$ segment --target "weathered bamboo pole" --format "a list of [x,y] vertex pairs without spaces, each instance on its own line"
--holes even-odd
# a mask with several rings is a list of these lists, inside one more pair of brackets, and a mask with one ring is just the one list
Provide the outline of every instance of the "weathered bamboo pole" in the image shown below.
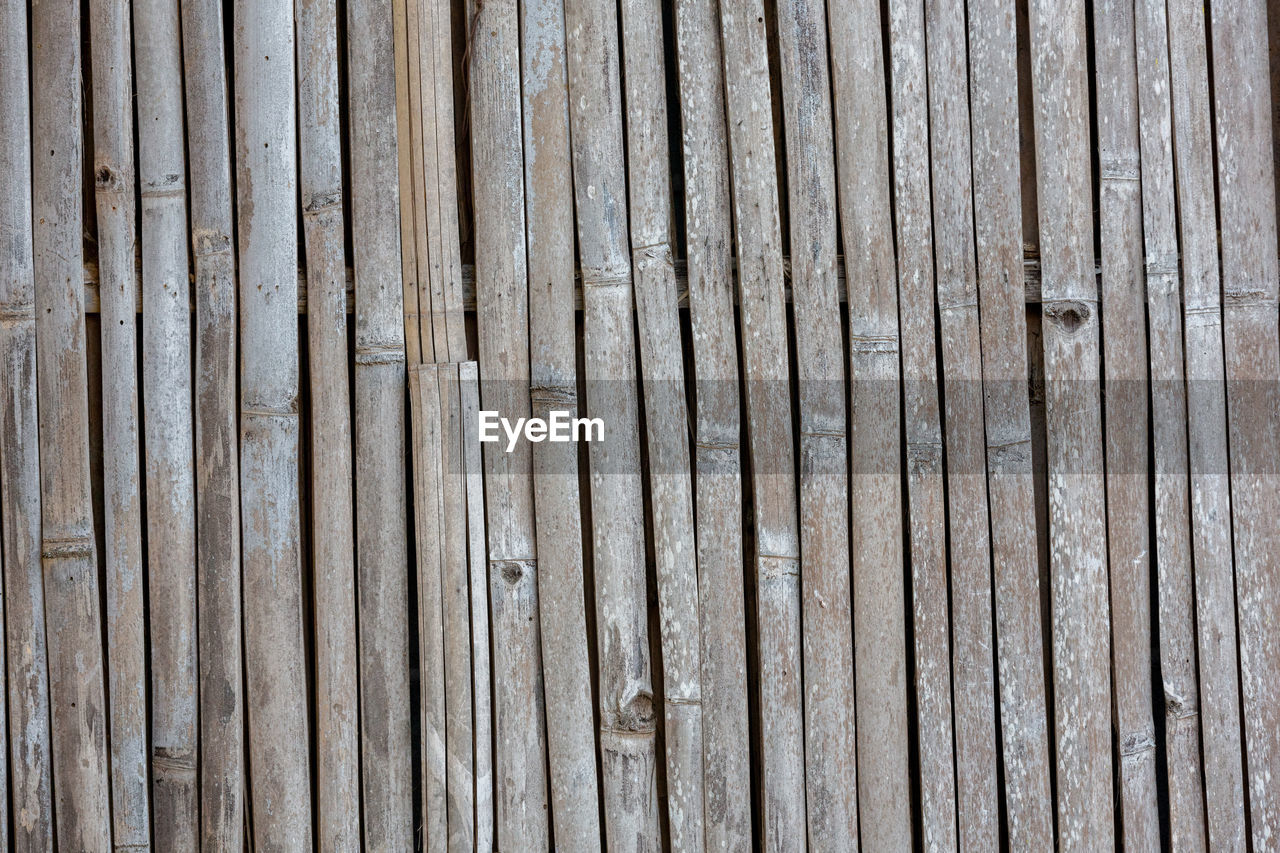
[[[1188,392],[1187,412],[1191,501],[1192,562],[1194,567],[1198,645],[1199,701],[1204,780],[1205,823],[1210,850],[1246,850],[1246,832],[1233,555],[1231,537],[1231,503],[1226,426],[1226,389],[1207,42],[1204,6],[1186,1],[1169,3],[1169,57],[1173,108],[1174,160],[1184,285],[1183,316]],[[1195,711],[1194,697],[1182,697],[1172,710]]]
[[651,525],[658,594],[663,676],[663,704],[668,839],[673,848],[696,853],[704,849],[701,664],[697,566],[689,453],[689,431],[671,235],[672,209],[664,60],[661,4],[656,0],[623,0],[621,4],[624,96],[626,105],[627,175],[631,253],[644,406]]
[[56,832],[60,849],[108,850],[111,843],[110,802],[97,556],[91,499],[82,274],[82,167],[80,3],[44,0],[31,6],[32,81],[32,150],[51,155],[34,157],[31,175],[38,401],[45,623],[57,628],[47,633]]
[[101,308],[102,405],[104,502],[106,582],[113,843],[118,850],[149,850],[151,825],[147,739],[147,658],[142,537],[142,485],[139,456],[136,273],[136,189],[134,163],[131,4],[126,0],[97,0],[90,4],[93,90],[94,180],[97,218]]
[[[431,282],[431,246],[427,223],[428,211],[435,212],[432,202],[438,198],[436,182],[427,178],[426,169],[431,168],[434,176],[434,137],[429,124],[424,122],[424,115],[434,119],[431,109],[434,87],[431,74],[431,54],[427,54],[428,68],[425,74],[428,99],[424,108],[423,97],[424,73],[422,67],[423,54],[421,33],[423,14],[428,16],[426,24],[430,28],[431,0],[407,0],[405,32],[407,68],[408,147],[410,166],[410,187],[409,200],[413,217],[411,237],[402,244],[402,254],[407,244],[414,252],[414,281],[418,290],[413,298],[418,307],[416,330],[406,327],[405,337],[417,334],[418,340],[412,346],[419,358],[412,364],[436,362],[436,342],[434,334],[433,297]],[[418,422],[410,412],[411,429],[416,429]]]
[[413,826],[409,660],[408,568],[404,392],[406,379],[404,322],[408,309],[402,292],[396,138],[396,105],[399,75],[392,63],[396,41],[391,5],[370,0],[349,0],[347,7],[348,84],[351,166],[353,251],[355,266],[355,494],[359,637],[362,797],[365,847],[372,849],[405,850],[413,846]]
[[241,286],[241,511],[243,516],[245,633],[249,718],[249,763],[252,780],[254,847],[283,851],[311,849],[311,801],[301,589],[301,527],[298,472],[299,406],[298,324],[293,308],[297,288],[295,103],[293,8],[289,0],[241,2],[235,5],[236,148]]
[[1037,187],[1044,298],[1044,337],[1049,486],[1058,815],[1060,850],[1108,849],[1115,843],[1112,817],[1110,647],[1107,589],[1107,521],[1105,511],[1104,453],[1099,400],[1099,325],[1097,284],[1091,263],[1092,217],[1085,17],[1083,3],[1031,0],[1030,15]]
[[[563,0],[528,0],[520,4],[527,256],[528,260],[531,400],[532,416],[548,418],[551,411],[566,411],[571,418],[578,417],[578,402],[574,300],[574,213]],[[532,448],[535,523],[539,561],[538,589],[545,705],[557,710],[546,718],[552,827],[558,851],[576,853],[597,850],[600,843],[599,796],[584,589],[584,565],[577,447],[545,441]]]
[[41,509],[36,364],[37,360],[32,232],[30,80],[28,62],[28,5],[17,0],[0,1],[0,169],[14,184],[0,199],[0,226],[4,247],[0,252],[0,387],[5,389],[0,402],[0,553],[4,583],[5,670],[7,676],[5,745],[8,758],[9,800],[13,818],[5,841],[19,852],[52,850],[54,837],[52,797],[49,689],[41,549]]
[[960,849],[995,849],[999,840],[999,790],[992,610],[991,553],[982,377],[982,357],[975,241],[966,30],[963,9],[947,0],[925,0],[925,17],[935,262],[937,271],[936,294],[941,328],[948,469],[947,509],[949,525],[955,754],[956,839]]
[[720,10],[736,245],[751,249],[740,253],[738,279],[754,521],[756,550],[752,557],[756,582],[760,677],[758,686],[763,731],[761,760],[763,849],[770,851],[802,850],[806,842],[805,778],[799,575],[799,539],[792,432],[790,380],[774,134],[771,110],[767,32],[761,0],[722,0]]
[[[481,404],[507,418],[527,417],[530,409],[527,270],[518,16],[514,1],[468,5],[471,35],[469,77],[473,192],[478,290],[477,302]],[[488,528],[489,585],[493,635],[494,714],[496,730],[497,846],[518,845],[533,851],[549,847],[544,715],[531,455],[528,443],[520,442],[511,454],[495,443],[483,448]]]
[[[942,191],[938,200],[952,209],[939,208],[937,304],[947,385],[948,414],[956,415],[955,434],[948,423],[950,504],[944,498],[943,450],[935,336],[934,236],[930,212],[930,106],[926,50],[924,0],[894,0],[888,5],[895,214],[909,520],[916,697],[919,737],[920,823],[924,848],[934,850],[957,850],[957,793],[954,763],[947,546],[947,512],[950,508],[952,565],[969,577],[988,570],[984,469],[974,466],[972,401],[977,398],[978,376],[960,372],[978,360],[976,300],[972,279],[963,279],[964,239],[972,235],[958,219],[968,209],[967,196],[957,205],[954,185]],[[944,160],[950,150],[939,140],[937,171],[955,170],[955,163]],[[963,77],[951,83],[950,97],[963,96]],[[958,596],[973,594],[958,585]]]
[[200,772],[202,848],[213,851],[241,850],[245,837],[245,781],[240,509],[237,392],[237,307],[235,257],[232,242],[232,190],[229,119],[222,4],[213,0],[188,0],[182,4],[182,37],[184,54],[191,205],[191,234],[195,271],[195,425],[198,522],[197,526],[200,689]]
[[1192,563],[1190,485],[1188,473],[1187,400],[1181,307],[1184,283],[1179,268],[1167,10],[1163,0],[1137,0],[1135,12],[1143,234],[1150,367],[1155,488],[1155,557],[1157,570],[1160,673],[1165,735],[1165,770],[1169,800],[1170,844],[1174,849],[1196,851],[1206,850],[1204,790],[1200,746],[1200,723],[1195,630],[1196,606]]
[[1012,0],[973,0],[968,7],[969,81],[976,246],[986,436],[1001,723],[1009,844],[1017,849],[1049,849],[1054,843],[1043,660],[1027,367],[1028,360],[1023,281],[1019,163],[1020,138],[1017,94],[1016,9]]
[[1220,239],[1233,543],[1235,555],[1236,596],[1250,824],[1254,849],[1274,848],[1280,825],[1280,793],[1273,779],[1280,779],[1280,645],[1275,642],[1277,627],[1275,603],[1280,597],[1280,503],[1277,461],[1280,457],[1280,342],[1277,326],[1277,284],[1278,278],[1276,193],[1268,61],[1268,14],[1278,14],[1265,0],[1221,0],[1211,6],[1212,73],[1217,151]]
[[[571,128],[579,253],[583,271],[586,389],[588,414],[604,420],[604,437],[590,445],[591,509],[597,614],[600,742],[606,844],[611,851],[656,851],[660,845],[656,779],[655,714],[648,639],[642,492],[633,318],[632,268],[628,254],[625,163],[617,17],[614,4],[600,0],[570,0],[566,12]],[[487,209],[481,202],[477,184],[477,210]],[[478,239],[477,260],[485,254]]]
[[722,53],[718,0],[677,0],[675,7],[677,55],[682,122],[690,307],[696,383],[695,444],[696,532],[701,622],[705,844],[709,850],[747,849],[752,841],[746,647],[742,545],[743,541],[739,374],[732,277],[732,218]]
[[196,621],[196,571],[194,445],[183,120],[181,90],[181,39],[177,5],[161,0],[136,0],[135,25],[143,293],[142,331],[145,447],[146,451],[148,590],[150,625],[153,791],[157,847],[162,850],[189,850],[199,846],[199,811],[196,772],[198,752],[198,673]]
[[393,30],[395,73],[395,111],[396,115],[401,257],[404,334],[407,364],[421,364],[422,354],[418,331],[421,319],[419,314],[418,297],[415,222],[413,133],[410,112],[411,94],[409,76],[410,69],[408,8],[411,3],[416,7],[416,0],[393,0]]
[[1099,180],[1099,228],[1102,257],[1102,334],[1105,387],[1106,522],[1110,579],[1114,680],[1114,723],[1120,750],[1120,819],[1124,849],[1157,849],[1160,845],[1160,824],[1156,785],[1156,736],[1152,714],[1149,508],[1148,497],[1148,369],[1142,232],[1143,228],[1134,3],[1099,0],[1093,14]]
[[296,0],[301,198],[309,304],[307,330],[309,353],[312,458],[311,473],[312,534],[315,616],[316,761],[319,848],[326,851],[360,850],[358,704],[351,440],[345,281],[345,247],[337,33],[337,3],[333,0]]
[[831,4],[828,11],[835,97],[836,145],[843,238],[851,269],[858,271],[850,282],[849,319],[851,400],[852,546],[861,843],[873,849],[907,849],[912,842],[908,759],[901,497],[899,474],[899,328],[889,182],[884,71],[879,27],[866,24],[880,20],[879,5],[871,1]]
[[855,763],[853,649],[850,579],[848,436],[845,415],[845,374],[839,306],[835,288],[837,237],[836,181],[826,34],[826,4],[820,0],[785,0],[777,5],[791,244],[805,247],[793,257],[792,281],[799,402],[799,527],[803,628],[805,769],[808,839],[814,850],[838,850],[858,835],[857,769]]

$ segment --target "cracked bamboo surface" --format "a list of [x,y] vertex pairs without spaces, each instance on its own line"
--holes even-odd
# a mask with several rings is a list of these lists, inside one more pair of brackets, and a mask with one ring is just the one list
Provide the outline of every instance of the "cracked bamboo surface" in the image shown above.
[[[3,576],[0,840],[18,850],[505,850],[1186,849],[1271,850],[1276,829],[1275,585],[1277,407],[1276,16],[1263,0],[1157,2],[717,0],[503,0],[35,1],[0,0],[0,171],[13,178],[0,207],[0,572]],[[508,418],[599,417],[604,440],[562,444],[529,427],[491,442],[478,427],[491,409]]]

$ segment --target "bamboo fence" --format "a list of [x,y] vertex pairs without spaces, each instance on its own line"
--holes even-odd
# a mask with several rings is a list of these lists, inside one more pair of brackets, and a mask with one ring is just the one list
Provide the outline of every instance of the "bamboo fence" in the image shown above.
[[1276,186],[1280,175],[1280,13],[1266,0],[624,0],[0,0],[0,433],[0,846],[18,851],[397,851],[1280,850],[1280,319]]

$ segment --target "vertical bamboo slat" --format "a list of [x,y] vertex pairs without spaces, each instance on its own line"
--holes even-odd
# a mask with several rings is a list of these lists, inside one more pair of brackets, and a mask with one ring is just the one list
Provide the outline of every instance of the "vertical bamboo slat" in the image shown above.
[[1093,28],[1099,170],[1099,229],[1102,253],[1102,334],[1105,387],[1106,522],[1110,579],[1114,680],[1114,725],[1119,743],[1120,822],[1124,849],[1156,849],[1161,845],[1156,783],[1156,748],[1151,685],[1150,559],[1148,485],[1148,417],[1147,346],[1142,232],[1143,228],[1134,4],[1103,0],[1094,5]]
[[992,849],[999,841],[999,789],[992,609],[992,563],[982,382],[982,356],[975,237],[966,33],[963,10],[946,0],[926,0],[925,13],[936,288],[941,340],[947,450],[947,503],[950,550],[955,757],[956,839],[961,849]]
[[152,778],[157,847],[162,850],[195,849],[199,838],[197,767],[198,675],[196,619],[196,567],[194,449],[184,147],[181,89],[181,39],[177,5],[161,0],[139,0],[135,5],[135,24],[143,297],[142,330],[142,368],[146,461],[148,598],[150,621]]
[[[941,420],[934,323],[934,238],[930,213],[930,150],[928,82],[924,2],[895,0],[889,4],[890,72],[898,282],[906,451],[906,478],[909,522],[916,698],[919,737],[920,819],[925,849],[957,850],[956,774],[953,761],[952,693],[947,570],[947,541]],[[984,547],[979,557],[969,549],[986,544],[985,488],[974,490],[972,460],[963,457],[967,434],[947,430],[957,455],[949,458],[953,567],[963,569],[986,557]],[[946,388],[950,410],[966,411],[956,404],[972,392],[973,378],[956,375],[957,346],[962,341],[977,346],[977,334],[965,339],[956,336],[957,307],[965,304],[965,294],[946,245],[937,247],[938,268],[937,301],[944,362],[951,370]],[[982,509],[980,530],[965,513]],[[945,221],[937,236],[943,245],[951,237]]]
[[1164,718],[1166,779],[1171,847],[1197,852],[1206,849],[1204,790],[1201,759],[1199,687],[1197,677],[1195,593],[1192,562],[1190,486],[1188,471],[1187,399],[1182,320],[1183,278],[1179,269],[1167,7],[1161,0],[1140,0],[1134,6],[1137,67],[1143,234],[1150,369],[1155,487],[1155,558],[1157,570],[1160,683]]
[[88,430],[86,343],[82,280],[82,169],[80,3],[67,0],[42,0],[31,5],[32,89],[32,208],[37,377],[45,623],[55,628],[47,633],[56,835],[60,849],[108,850],[111,844],[110,801],[97,551],[93,528]]
[[1264,0],[1220,0],[1210,8],[1214,123],[1217,145],[1220,240],[1233,542],[1236,559],[1236,597],[1250,825],[1254,849],[1275,847],[1280,826],[1280,797],[1273,779],[1280,779],[1280,645],[1274,641],[1280,624],[1274,604],[1280,597],[1280,507],[1278,461],[1280,457],[1280,331],[1277,327],[1277,284],[1278,280],[1276,190],[1269,84],[1267,16],[1277,12]]
[[[590,491],[597,618],[600,746],[606,846],[615,851],[649,851],[660,847],[656,778],[655,715],[647,625],[643,509],[633,317],[632,269],[628,253],[625,161],[617,17],[614,4],[599,0],[571,0],[566,9],[571,128],[580,264],[582,271],[587,413],[604,421],[603,439],[590,444]],[[477,260],[486,253],[477,233]]]
[[695,511],[701,632],[705,846],[710,850],[745,850],[751,843],[749,726],[747,708],[746,617],[743,598],[743,540],[739,373],[733,294],[730,188],[723,69],[718,0],[676,0],[675,18],[683,143],[690,310],[694,356],[696,403],[694,435]]
[[848,440],[845,417],[845,375],[835,268],[837,237],[836,175],[832,144],[832,115],[826,47],[826,3],[789,0],[778,4],[778,17],[791,245],[802,249],[793,253],[791,275],[794,308],[796,364],[799,389],[799,526],[803,629],[805,792],[809,843],[814,850],[838,850],[858,835],[858,806],[854,740],[853,642],[850,591],[848,481]]
[[1016,9],[1012,0],[975,0],[968,6],[969,84],[972,137],[973,191],[983,376],[1001,726],[1009,845],[1021,849],[1049,849],[1054,842],[1041,626],[1029,393],[1026,380],[1028,362],[1021,229],[1022,192],[1019,177],[1019,123],[1017,90]]
[[761,814],[762,846],[767,851],[802,850],[806,839],[805,780],[799,574],[799,541],[790,399],[790,369],[784,296],[776,160],[772,121],[767,36],[763,4],[757,0],[721,0],[720,13],[736,245],[750,249],[739,252],[738,279],[755,547],[751,559],[756,581],[759,677]]
[[358,704],[352,489],[352,455],[347,339],[342,161],[337,43],[337,4],[331,0],[297,0],[295,16],[297,31],[300,184],[307,278],[312,465],[311,488],[315,631],[316,769],[319,847],[327,851],[360,850]]
[[[578,402],[574,302],[574,216],[563,0],[533,0],[520,4],[527,257],[528,255],[531,415],[546,418],[554,410],[578,417]],[[569,853],[593,852],[600,844],[599,794],[584,589],[584,566],[578,453],[574,445],[543,443],[532,448],[535,523],[539,561],[538,590],[545,705],[557,710],[546,717],[552,827],[557,849]]]
[[878,5],[869,1],[832,4],[828,10],[835,102],[837,163],[843,239],[849,270],[849,347],[852,419],[850,433],[852,555],[861,843],[872,849],[906,849],[912,845],[908,751],[901,497],[899,477],[899,326],[890,196],[884,70],[880,34]]
[[147,661],[142,536],[142,486],[139,451],[136,274],[136,188],[134,164],[133,104],[130,3],[113,1],[90,4],[93,82],[94,179],[98,232],[98,259],[102,365],[104,514],[106,527],[104,562],[106,584],[113,842],[117,849],[150,850],[151,819],[147,743]]
[[1098,296],[1092,254],[1089,122],[1084,4],[1034,1],[1030,4],[1037,192],[1040,225],[1050,525],[1059,847],[1065,850],[1109,849],[1114,843],[1112,814],[1110,648],[1107,590],[1107,539],[1103,446],[1101,429]]
[[7,677],[5,742],[12,818],[8,837],[17,851],[51,850],[54,837],[52,798],[49,686],[41,546],[41,509],[36,364],[37,360],[31,190],[32,158],[27,4],[14,0],[0,1],[0,173],[8,175],[15,186],[0,197],[0,390],[0,555],[4,581],[5,673]]
[[[481,406],[512,420],[529,414],[528,298],[518,16],[515,3],[509,0],[468,6],[471,33],[469,78],[475,243]],[[549,848],[543,697],[531,452],[523,440],[510,454],[495,443],[483,448],[488,542],[490,605],[492,613],[497,792],[496,811],[498,847]]]
[[1202,5],[1181,1],[1168,3],[1175,170],[1184,285],[1183,316],[1188,392],[1188,433],[1192,518],[1192,559],[1194,564],[1200,686],[1200,710],[1207,836],[1210,849],[1245,850],[1245,810],[1233,554],[1231,540],[1231,503],[1226,426],[1226,395],[1222,313],[1205,13]]
[[245,633],[249,720],[249,764],[252,780],[254,846],[275,851],[311,849],[311,803],[301,589],[301,522],[298,490],[299,404],[298,324],[296,314],[297,273],[295,108],[293,6],[288,0],[235,3],[236,148],[241,286],[241,511],[243,516]]
[[418,334],[421,319],[418,302],[414,189],[414,165],[412,119],[410,114],[411,92],[410,82],[409,5],[414,5],[416,22],[416,0],[393,0],[393,28],[395,75],[395,110],[398,145],[397,149],[404,332],[407,365],[422,363],[421,345]]
[[348,83],[352,202],[352,239],[355,269],[355,498],[359,644],[362,796],[365,846],[372,849],[405,850],[413,846],[410,685],[409,680],[408,567],[405,453],[405,303],[400,250],[396,107],[399,75],[394,65],[396,36],[391,5],[370,0],[351,0],[347,3]]
[[245,841],[245,768],[240,511],[237,392],[237,305],[235,258],[232,243],[232,180],[222,5],[214,0],[188,0],[182,4],[182,40],[184,53],[191,206],[191,237],[195,270],[195,413],[200,690],[200,774],[202,847],[211,850],[239,850]]

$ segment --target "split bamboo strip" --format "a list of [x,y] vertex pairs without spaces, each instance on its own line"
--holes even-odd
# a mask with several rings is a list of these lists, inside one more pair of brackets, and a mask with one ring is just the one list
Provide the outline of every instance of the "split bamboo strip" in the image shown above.
[[442,528],[441,415],[437,372],[435,364],[422,364],[409,369],[409,395],[414,416],[413,443],[414,502],[416,539],[418,608],[421,770],[423,850],[444,852],[448,845],[448,828],[446,762],[446,678],[443,627],[442,572],[443,533]]
[[418,334],[421,318],[419,313],[418,298],[415,223],[413,133],[411,129],[409,68],[410,62],[408,7],[412,4],[416,8],[416,0],[393,0],[393,27],[395,74],[395,110],[397,126],[397,146],[404,332],[407,364],[422,363],[421,345]]
[[975,237],[966,33],[963,9],[947,0],[925,0],[925,19],[932,171],[933,229],[937,275],[936,293],[941,329],[948,472],[947,504],[949,533],[955,752],[956,839],[960,849],[993,849],[999,844],[999,789],[992,609],[992,564],[982,381],[982,359]]
[[134,168],[133,102],[130,3],[126,0],[95,0],[90,4],[93,90],[94,180],[98,230],[98,263],[101,279],[101,328],[104,507],[106,529],[104,558],[106,583],[113,840],[116,850],[149,850],[151,833],[150,778],[147,751],[147,656],[142,531],[142,485],[139,450],[136,276],[136,178]]
[[[518,14],[513,0],[467,5],[471,31],[469,80],[475,244],[481,404],[508,419],[527,417],[530,409],[527,270]],[[549,848],[544,714],[531,456],[529,444],[521,441],[511,454],[495,443],[484,448],[490,599],[492,615],[497,788],[496,815],[497,846],[539,850]]]
[[643,397],[651,530],[659,602],[668,838],[672,848],[697,853],[705,846],[700,633],[697,560],[695,542],[688,420],[671,235],[672,208],[662,28],[653,24],[663,18],[660,0],[623,0],[621,4],[624,97],[626,106],[627,178],[631,251]]
[[[935,338],[934,237],[931,221],[929,99],[924,0],[894,0],[888,5],[895,212],[907,485],[920,790],[920,829],[925,850],[957,850],[957,795],[953,745],[951,660],[949,636],[947,508],[951,510],[952,567],[972,572],[977,562],[987,571],[985,483],[981,468],[973,468],[973,422],[969,397],[976,396],[977,376],[965,376],[956,369],[977,347],[976,294],[955,259],[957,249],[948,242],[969,236],[955,212],[949,222],[942,206],[954,196],[939,195],[937,304],[945,368],[948,414],[955,414],[961,430],[947,432],[954,455],[948,454],[950,493],[944,491],[943,449]],[[938,146],[939,173],[948,149]],[[956,326],[971,318],[970,328]],[[968,593],[957,584],[957,596]],[[969,308],[971,317],[957,313]]]
[[196,569],[194,444],[183,119],[181,91],[181,39],[177,5],[166,0],[136,0],[135,25],[143,293],[142,332],[147,511],[148,610],[150,616],[152,777],[157,849],[190,850],[199,846],[199,806],[196,773],[198,753],[198,673],[196,619]]
[[1023,281],[1015,4],[1009,0],[973,0],[968,7],[969,81],[976,246],[991,529],[1001,725],[1009,845],[1019,849],[1049,849],[1054,843],[1041,626],[1029,394],[1026,380],[1028,360]]
[[297,0],[295,18],[297,29],[300,183],[309,302],[307,329],[311,401],[311,531],[315,621],[316,759],[319,848],[326,851],[360,850],[358,707],[351,438],[345,285],[345,247],[337,40],[337,3],[333,0]]
[[1233,541],[1236,560],[1236,593],[1250,826],[1255,850],[1275,847],[1280,826],[1280,794],[1273,779],[1280,779],[1280,644],[1274,642],[1279,625],[1275,603],[1280,597],[1280,503],[1277,461],[1280,457],[1280,339],[1277,326],[1277,283],[1278,279],[1276,190],[1268,69],[1268,14],[1278,13],[1264,0],[1220,0],[1210,8],[1214,123],[1216,129],[1221,263]]
[[791,244],[804,249],[794,254],[792,277],[799,404],[799,523],[803,628],[805,771],[808,839],[813,850],[840,850],[858,835],[857,769],[855,764],[853,647],[850,582],[848,440],[845,413],[845,374],[839,305],[834,287],[837,240],[836,174],[832,143],[832,111],[826,45],[826,4],[820,0],[785,0],[777,5]]
[[1203,5],[1182,0],[1169,3],[1169,56],[1172,85],[1175,178],[1184,282],[1183,318],[1188,390],[1188,433],[1199,672],[1199,693],[1207,836],[1210,849],[1236,851],[1247,849],[1234,578],[1231,536],[1231,502],[1227,446],[1225,370],[1206,24]]
[[[479,401],[478,371],[476,361],[466,361],[458,365],[461,398],[463,459],[465,474],[468,570],[469,574],[472,681],[475,799],[475,850],[494,850],[494,817],[492,725],[492,694],[490,668],[489,610],[483,481],[483,467],[477,431],[466,428],[466,424],[478,423]],[[562,842],[562,849],[569,848]]]
[[767,32],[761,0],[722,0],[720,8],[735,235],[740,251],[738,277],[755,544],[752,560],[756,586],[761,734],[762,846],[767,852],[802,850],[806,842],[805,780],[799,574],[799,539],[792,432],[790,373],[775,154],[770,95]]
[[249,763],[252,780],[254,846],[277,851],[311,849],[311,803],[301,589],[301,522],[298,489],[299,401],[298,326],[292,303],[296,298],[296,173],[293,6],[288,0],[240,2],[235,5],[236,148],[241,284],[241,511],[243,516],[245,632],[249,717]]
[[[416,333],[420,339],[414,346],[421,359],[413,363],[434,363],[437,359],[434,330],[433,293],[431,282],[431,250],[427,219],[432,199],[427,196],[428,189],[437,190],[436,182],[427,180],[424,170],[434,166],[434,158],[426,156],[428,151],[434,154],[434,137],[423,135],[432,129],[424,123],[424,117],[435,118],[431,107],[434,88],[431,73],[431,54],[427,55],[428,67],[425,78],[429,100],[424,108],[421,29],[424,12],[428,18],[426,25],[429,29],[432,0],[407,0],[406,31],[409,150],[411,190],[408,201],[412,206],[413,222],[412,239],[406,241],[414,250],[414,279],[417,287],[416,302],[418,309]],[[416,429],[418,421],[410,411],[411,429]],[[406,339],[416,332],[405,328]]]
[[743,538],[739,374],[732,277],[732,219],[723,69],[718,0],[678,0],[674,6],[682,124],[689,281],[689,302],[696,382],[695,445],[696,533],[701,621],[705,843],[709,850],[748,849],[752,840],[750,800],[751,778],[743,569]]
[[907,660],[904,609],[901,486],[897,473],[899,458],[899,327],[889,181],[884,73],[880,34],[880,8],[873,0],[833,4],[828,8],[835,100],[837,167],[844,243],[851,270],[849,317],[851,432],[852,554],[861,842],[870,849],[908,849],[912,844],[906,681]]
[[82,298],[82,170],[80,3],[44,0],[31,5],[32,80],[32,149],[42,155],[34,157],[31,175],[37,371],[45,623],[56,628],[47,633],[56,831],[60,849],[108,850],[111,843],[110,803],[97,550],[94,534],[90,476],[85,323]]
[[1086,254],[1092,245],[1088,86],[1084,5],[1076,0],[1031,0],[1030,13],[1037,193],[1044,294],[1043,329],[1049,487],[1058,816],[1060,850],[1110,849],[1114,843],[1112,819],[1110,649],[1107,591],[1107,535],[1103,447],[1099,398],[1099,326],[1097,284]]
[[1120,823],[1124,850],[1157,849],[1161,844],[1156,784],[1156,749],[1151,682],[1150,558],[1148,484],[1148,369],[1142,235],[1143,231],[1134,2],[1100,0],[1094,5],[1093,20],[1099,174],[1099,228],[1102,256],[1102,334],[1105,389],[1106,528],[1110,569],[1114,726],[1119,744]]
[[[532,416],[548,418],[551,411],[566,411],[571,419],[578,416],[575,312],[573,186],[570,153],[564,0],[528,0],[520,4],[527,256],[528,260],[531,399]],[[545,705],[557,711],[546,716],[552,829],[558,851],[584,853],[598,849],[601,838],[595,740],[584,588],[584,566],[578,456],[575,445],[544,442],[532,448],[535,523],[539,561],[538,590]]]
[[[648,851],[660,848],[656,776],[655,716],[647,623],[646,574],[633,317],[633,285],[626,230],[626,180],[616,7],[605,0],[571,0],[566,9],[572,147],[580,262],[583,269],[585,371],[588,414],[604,420],[603,440],[590,444],[590,490],[597,619],[600,747],[606,845],[611,851]],[[477,261],[486,255],[485,243],[477,239]],[[478,181],[476,210],[487,209],[480,201]]]
[[31,153],[28,51],[28,6],[20,0],[0,1],[0,174],[7,175],[14,186],[0,197],[0,331],[0,483],[0,558],[4,581],[5,673],[7,677],[5,746],[8,759],[8,775],[12,821],[6,842],[19,852],[52,850],[54,838],[52,795],[49,690],[41,548],[40,466],[37,416],[36,333],[32,232]]
[[408,309],[402,293],[396,141],[396,104],[398,73],[390,64],[395,56],[393,16],[390,4],[368,0],[347,0],[348,82],[352,202],[352,240],[355,268],[355,494],[359,639],[362,796],[365,847],[372,849],[407,850],[414,844],[409,664],[408,567],[404,390],[406,381],[404,320]]
[[245,769],[240,510],[237,392],[237,308],[235,258],[232,242],[232,189],[229,118],[222,4],[213,0],[188,0],[182,3],[182,38],[184,54],[191,205],[191,234],[195,271],[195,433],[196,447],[199,663],[200,667],[200,771],[202,848],[212,851],[241,850],[245,837]]
[[1188,471],[1187,402],[1181,306],[1184,285],[1179,268],[1169,64],[1169,38],[1164,0],[1138,0],[1135,6],[1143,234],[1145,257],[1146,308],[1149,338],[1155,489],[1155,553],[1157,571],[1160,683],[1164,722],[1170,846],[1178,850],[1201,851],[1206,849],[1204,791],[1200,745],[1200,724],[1195,631],[1196,607],[1191,547],[1190,494]]

